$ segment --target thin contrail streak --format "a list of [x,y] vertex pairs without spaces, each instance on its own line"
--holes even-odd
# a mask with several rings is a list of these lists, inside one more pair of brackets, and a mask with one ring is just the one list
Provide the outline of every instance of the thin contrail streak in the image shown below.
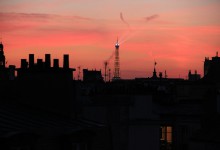
[[159,17],[160,16],[156,14],[151,16],[145,17],[145,18],[147,22]]
[[130,27],[129,23],[125,21],[124,17],[123,16],[122,11],[120,14],[120,19],[129,27]]

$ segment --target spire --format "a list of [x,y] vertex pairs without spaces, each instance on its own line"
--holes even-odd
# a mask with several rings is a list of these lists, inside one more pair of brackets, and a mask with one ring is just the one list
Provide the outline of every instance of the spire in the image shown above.
[[117,41],[115,45],[116,48],[120,47],[119,46],[118,38],[117,36]]
[[5,58],[4,51],[4,47],[2,43],[2,42],[1,40],[0,47],[0,67],[4,67],[5,69]]
[[0,51],[3,51],[4,46],[3,45],[2,41],[0,41]]
[[154,69],[152,78],[157,78],[156,67],[157,62],[155,60],[154,63]]
[[154,72],[156,72],[156,67],[157,63],[154,59]]
[[0,36],[0,44],[2,44],[2,33]]

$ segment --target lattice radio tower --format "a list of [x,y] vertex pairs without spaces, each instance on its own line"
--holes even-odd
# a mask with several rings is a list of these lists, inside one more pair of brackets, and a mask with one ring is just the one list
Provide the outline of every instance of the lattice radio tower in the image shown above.
[[118,38],[117,41],[115,45],[115,54],[114,69],[114,75],[113,79],[120,79],[120,68],[119,53],[119,47]]

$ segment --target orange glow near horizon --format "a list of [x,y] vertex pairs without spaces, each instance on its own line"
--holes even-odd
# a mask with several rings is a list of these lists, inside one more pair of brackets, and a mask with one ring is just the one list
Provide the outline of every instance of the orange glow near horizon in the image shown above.
[[[61,2],[57,0],[49,0],[45,2],[38,0],[31,2],[24,0],[3,0],[0,9],[0,35],[2,38],[7,65],[15,65],[20,68],[20,58],[28,58],[29,53],[35,53],[35,59],[40,58],[44,58],[44,54],[50,53],[52,58],[59,58],[62,63],[63,54],[70,54],[70,67],[75,68],[79,67],[91,69],[104,70],[104,61],[110,57],[115,48],[115,43],[118,37],[124,42],[120,43],[120,65],[122,78],[151,77],[153,72],[154,60],[157,62],[156,68],[157,72],[164,72],[166,70],[168,77],[177,77],[186,78],[189,70],[195,70],[203,76],[203,62],[205,57],[210,57],[215,56],[216,51],[220,51],[220,16],[219,12],[220,6],[220,2],[213,0],[196,0],[188,1],[169,0],[165,3],[158,0],[149,0],[148,2],[138,1],[114,1],[105,0],[102,2],[95,0],[92,2],[88,0],[78,1],[65,0]],[[110,66],[113,67],[113,58],[110,62]]]

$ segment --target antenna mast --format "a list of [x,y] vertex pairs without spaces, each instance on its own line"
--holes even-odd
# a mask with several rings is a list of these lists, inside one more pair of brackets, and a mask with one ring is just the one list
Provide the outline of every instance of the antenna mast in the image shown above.
[[78,80],[80,80],[81,68],[81,66],[76,67],[78,68]]
[[118,39],[117,37],[117,41],[115,45],[115,55],[114,70],[114,77],[112,78],[116,79],[120,79],[120,68],[119,53],[119,46]]

